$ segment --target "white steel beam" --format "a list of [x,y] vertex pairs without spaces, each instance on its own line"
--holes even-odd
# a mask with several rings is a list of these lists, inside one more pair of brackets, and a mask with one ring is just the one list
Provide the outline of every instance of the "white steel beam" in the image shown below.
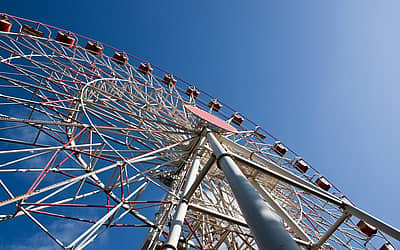
[[[69,245],[68,244],[68,248],[72,248],[75,247],[78,242],[81,242],[81,244],[77,246],[77,249],[82,249],[81,245],[85,245],[83,244],[88,240],[92,238],[92,237],[98,229],[102,226],[104,222],[116,213],[123,205],[125,201],[122,201],[101,218],[87,230],[83,233]],[[145,182],[141,185],[126,198],[126,200],[128,200],[132,197],[144,187],[148,184]]]
[[303,231],[287,212],[283,209],[263,187],[253,179],[249,179],[253,185],[257,190],[263,197],[267,202],[283,220],[287,223],[291,230],[293,230],[296,236],[300,238],[302,240],[309,243],[311,245],[312,241],[308,235]]
[[235,154],[230,154],[230,156],[239,161],[247,166],[257,170],[262,173],[270,176],[291,185],[301,189],[313,195],[332,203],[336,205],[341,205],[342,201],[338,198],[327,192],[310,183],[306,182],[297,176],[292,174],[288,175],[280,173],[282,171],[276,171],[266,167],[247,159]]
[[195,191],[200,185],[204,178],[215,162],[215,157],[212,155],[197,177],[195,181],[191,186],[187,193],[185,193],[184,200],[185,198],[188,202],[194,193]]
[[255,236],[255,239],[259,248],[268,250],[271,249],[277,250],[281,249],[290,250],[299,249],[297,244],[271,211],[261,196],[250,183],[226,150],[222,146],[211,131],[208,131],[207,137],[210,144],[217,159],[217,163],[224,173],[234,194],[242,213],[245,218],[250,229]]
[[248,227],[246,221],[227,215],[221,213],[217,211],[214,211],[198,205],[191,203],[189,204],[189,208],[195,211],[201,212],[202,213],[207,214],[216,218],[224,220],[231,223],[239,225],[239,226]]
[[319,249],[334,232],[334,231],[351,215],[346,212],[342,214],[336,221],[325,233],[316,243],[312,245],[312,249]]
[[376,228],[397,240],[400,241],[400,231],[392,226],[382,221],[362,210],[347,203],[344,203],[342,206],[345,212],[347,212],[355,216],[371,225],[376,227]]
[[301,178],[285,169],[284,169],[275,163],[259,155],[255,152],[249,149],[242,145],[236,143],[224,137],[220,137],[221,143],[223,146],[224,144],[233,149],[233,151],[240,152],[240,154],[247,158],[235,154],[235,158],[242,160],[242,159],[253,163],[260,162],[260,164],[256,164],[259,166],[262,165],[262,167],[270,172],[276,173],[283,177],[286,177],[286,179],[292,179],[297,181],[298,183],[308,187],[311,189],[317,190],[325,195],[326,197],[329,196],[337,202],[340,202],[339,199],[330,193],[317,187],[313,184],[308,181]]
[[184,187],[182,196],[178,203],[174,217],[171,223],[167,241],[164,244],[163,249],[168,250],[177,250],[178,244],[187,210],[188,210],[188,200],[184,198],[191,189],[196,180],[196,177],[199,171],[200,161],[201,163],[200,147],[206,139],[203,135],[199,141],[197,147],[197,151],[195,155],[191,166],[190,167],[186,181]]
[[320,198],[337,206],[346,212],[357,217],[374,226],[379,230],[388,235],[400,241],[400,231],[394,227],[386,223],[385,223],[362,210],[352,205],[346,201],[342,200],[306,181],[282,168],[276,164],[254,153],[243,146],[233,142],[224,137],[220,137],[223,143],[246,155],[250,158],[253,158],[258,161],[263,163],[263,166],[236,154],[231,154],[234,158],[263,173],[278,179],[284,182],[294,186]]

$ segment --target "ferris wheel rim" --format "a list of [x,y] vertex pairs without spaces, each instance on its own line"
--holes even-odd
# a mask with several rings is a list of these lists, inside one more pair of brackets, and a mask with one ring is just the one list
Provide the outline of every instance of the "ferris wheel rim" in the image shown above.
[[[84,38],[93,42],[97,42],[104,46],[116,51],[122,52],[123,51],[105,43],[98,41],[80,34],[75,33],[67,30],[50,25],[40,22],[28,19],[15,16],[5,13],[0,13],[0,15],[4,15],[34,23],[38,25],[42,25],[58,30],[71,33],[78,37]],[[244,118],[256,127],[256,131],[258,129],[262,131],[275,140],[280,141],[276,137],[252,121],[242,114],[243,118]],[[188,86],[193,86],[195,85],[186,81],[178,76],[174,75],[175,78],[183,83]],[[128,52],[124,52],[130,57],[141,62],[146,62],[146,61]],[[340,194],[342,196],[351,202],[331,181],[330,183],[334,189],[335,188]],[[322,176],[317,169],[314,168],[310,163],[303,159],[309,166],[312,169],[318,174]],[[285,147],[297,157],[301,157],[289,147],[287,145],[283,144]],[[168,71],[163,69],[162,68],[152,64],[153,67],[165,73],[168,73]],[[205,91],[198,89],[201,93],[203,93],[212,99],[216,97],[214,97]],[[225,103],[220,102],[230,110],[235,113],[238,112]],[[50,39],[50,37],[47,38]]]

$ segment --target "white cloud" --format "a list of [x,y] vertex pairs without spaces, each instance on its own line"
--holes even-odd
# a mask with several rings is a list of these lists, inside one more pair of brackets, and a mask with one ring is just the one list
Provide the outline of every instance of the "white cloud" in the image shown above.
[[[12,243],[0,246],[1,249],[8,250],[52,250],[60,248],[49,236],[43,232],[37,232],[30,237],[16,243]],[[49,231],[57,238],[66,246],[76,238],[82,232],[86,229],[89,224],[77,223],[69,221],[59,221],[53,222],[48,226]],[[105,232],[92,244],[101,245],[108,241],[107,237],[107,233]]]

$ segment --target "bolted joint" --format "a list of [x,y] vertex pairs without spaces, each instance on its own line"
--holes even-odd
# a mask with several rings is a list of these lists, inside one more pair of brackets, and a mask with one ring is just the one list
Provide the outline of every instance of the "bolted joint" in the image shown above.
[[[225,152],[227,153],[223,153],[221,154],[217,157],[216,158],[217,165],[219,169],[221,169],[220,164],[221,163],[219,163],[222,158],[224,157],[228,157],[233,158],[233,155],[229,153]],[[215,157],[214,153],[213,156]]]
[[177,250],[177,247],[173,246],[172,244],[164,243],[162,249],[165,250]]

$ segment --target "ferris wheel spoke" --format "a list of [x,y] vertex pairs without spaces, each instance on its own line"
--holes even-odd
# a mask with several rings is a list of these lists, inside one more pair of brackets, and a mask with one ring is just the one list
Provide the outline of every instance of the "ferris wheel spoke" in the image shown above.
[[[33,126],[35,124],[40,127],[39,130],[43,129],[50,130],[59,134],[65,133],[59,130],[55,130],[49,127],[43,127],[44,124],[51,124],[47,121],[42,120],[48,118],[46,119],[53,121],[52,125],[60,125],[55,123],[55,121],[62,119],[66,116],[63,113],[51,107],[46,106],[44,107],[37,105],[38,103],[31,105],[14,99],[15,103],[19,109],[20,108],[24,107],[31,110],[28,118],[23,118],[12,117],[4,114],[1,120],[11,122],[23,122]],[[34,115],[36,122],[31,120]],[[12,97],[7,99],[13,99]]]
[[295,234],[301,239],[307,242],[312,242],[312,241],[308,235],[303,231],[293,219],[287,212],[286,210],[282,208],[264,188],[257,182],[256,182],[253,178],[252,183],[259,192],[264,198],[267,202],[289,226],[291,230],[295,231]]
[[[93,191],[88,193],[82,194],[74,198],[65,199],[60,201],[55,202],[46,204],[43,204],[42,202],[60,192],[72,185],[75,183],[72,183],[65,186],[53,193],[43,198],[36,203],[25,203],[22,205],[30,205],[27,209],[28,211],[28,209],[33,212],[38,212],[38,211],[49,207],[66,203],[74,200],[75,201],[78,199],[87,197],[95,194],[104,190]],[[13,216],[14,217],[22,215],[22,212],[16,212],[18,213]],[[33,204],[37,205],[41,205],[37,207],[33,207]],[[66,204],[65,206],[76,206],[72,204],[73,205]],[[87,206],[92,207],[89,205],[84,205],[82,206]]]
[[28,218],[29,218],[44,232],[60,246],[60,247],[65,248],[65,247],[62,242],[58,239],[52,234],[50,232],[47,228],[43,225],[35,218],[31,215],[31,213],[22,207],[20,209],[26,214]]
[[51,190],[65,185],[70,183],[74,183],[80,181],[80,180],[93,175],[112,169],[118,167],[118,164],[113,164],[108,166],[107,166],[91,172],[66,180],[59,182],[43,188],[36,190],[30,192],[10,199],[9,200],[1,201],[0,203],[0,207],[28,198],[37,195]]
[[[145,114],[146,113],[150,115],[155,115],[152,117],[158,117],[160,118],[159,114],[152,112],[154,111],[148,110],[144,111],[143,109],[140,109],[142,114],[142,119]],[[119,112],[118,116],[119,115],[123,114],[124,115],[132,115],[132,113],[128,113],[128,111],[122,110],[115,108],[117,109],[114,109],[115,112]],[[160,124],[171,124],[171,123],[175,125],[176,126],[178,126],[179,123],[177,123],[174,121],[170,119],[166,120],[161,122],[163,123]],[[111,109],[109,108],[113,106],[107,105],[107,106],[103,104],[104,105],[101,105],[97,104],[96,106],[101,109],[107,107],[107,109]],[[155,122],[157,120],[153,119],[155,120],[151,120],[151,122]],[[135,106],[135,104],[132,105]],[[108,104],[110,104],[109,102]]]
[[128,127],[108,126],[103,126],[99,125],[101,126],[95,126],[101,131],[102,131],[122,136],[122,135],[127,136],[126,132],[141,132],[148,133],[152,132],[154,133],[173,134],[192,135],[193,133],[194,132],[184,131],[170,131],[166,129],[159,129],[159,130],[147,128],[132,127]]
[[[36,203],[23,203],[23,205],[29,205],[31,206],[27,209],[32,209],[33,211],[37,211],[46,208],[74,200],[80,199],[81,198],[85,198],[96,193],[98,193],[98,191],[91,192],[74,197],[60,201],[46,204],[41,203],[50,198],[55,195],[55,194],[60,192],[72,185],[76,183],[73,182],[63,187],[53,193],[50,194],[44,198],[43,198]],[[136,212],[132,212],[134,215],[142,220],[147,223],[151,223],[150,221],[146,219],[138,213]],[[33,208],[32,205],[41,205],[38,207]],[[22,215],[17,213],[14,217],[17,216]],[[102,191],[104,190],[99,190]]]
[[[165,95],[164,96],[165,92],[162,88],[156,89],[155,87],[151,87],[151,92],[147,95],[144,96],[140,99],[145,103],[151,103],[151,100],[156,105],[159,107],[163,108],[166,110],[165,114],[168,114],[174,116],[176,112],[179,108],[175,105],[169,105],[167,104],[171,104],[168,99]],[[141,93],[142,91],[138,87],[141,85],[136,85],[138,89],[135,93]],[[141,84],[145,87],[148,87],[147,84]],[[175,98],[179,99],[179,97],[175,95],[174,99]]]
[[[112,216],[114,216],[119,209],[124,205],[124,202],[121,202],[117,205],[100,219],[92,226],[71,243],[68,245],[68,249],[77,246],[79,248],[84,245],[81,244],[83,243],[89,239],[90,239],[90,237],[94,235],[97,230],[102,226],[102,224]],[[134,195],[142,189],[147,184],[146,182],[141,185],[126,198],[128,200]],[[79,243],[80,243],[80,245],[76,245]]]
[[[69,202],[73,201],[75,202],[81,200],[79,199],[84,199],[97,194],[105,192],[103,191],[105,190],[100,189],[84,193],[77,196],[54,201],[51,203],[47,203],[47,204],[44,202],[51,198],[60,193],[66,189],[76,184],[77,183],[71,183],[61,187],[48,195],[42,198],[35,202],[31,202],[29,206],[26,208],[32,211],[39,211],[50,207],[55,205],[66,204]],[[18,211],[15,215],[15,216],[19,216],[20,214]],[[38,205],[33,205],[33,204],[37,204]],[[25,205],[25,203],[22,204]]]
[[21,48],[20,49],[18,45],[17,47],[18,41],[15,39],[10,39],[9,42],[11,44],[2,43],[6,45],[4,46],[7,46],[7,48],[3,47],[1,48],[3,49],[11,54],[24,54],[24,53]]
[[[11,85],[15,87],[19,87],[23,89],[31,88],[35,90],[40,90],[50,94],[54,94],[56,96],[61,96],[57,99],[66,99],[70,98],[70,96],[64,93],[58,92],[52,88],[51,88],[49,84],[43,85],[45,84],[41,84],[43,80],[48,78],[44,77],[38,77],[41,79],[35,80],[39,85],[25,81],[20,80],[11,78],[4,75],[0,75],[0,79],[2,79],[10,83]],[[20,74],[20,76],[25,76],[25,74]]]
[[[25,76],[29,79],[34,81],[40,84],[42,79],[47,79],[54,75],[58,74],[72,80],[74,79],[72,75],[66,75],[64,68],[59,68],[58,71],[54,68],[52,68],[53,64],[48,64],[44,62],[41,62],[33,60],[32,57],[44,57],[41,55],[19,55],[18,58],[14,58],[13,60],[19,59],[23,59],[33,64],[32,66],[28,66],[24,64],[6,63],[5,64],[19,72]],[[59,89],[68,95],[70,89],[66,88],[61,88],[56,85],[58,89]],[[40,71],[36,70],[40,67]],[[40,74],[44,73],[45,75]],[[58,79],[59,77],[54,78]]]
[[175,97],[178,102],[179,98],[176,97],[171,95],[169,92],[163,91],[162,92],[163,89],[158,90],[154,88],[152,94],[148,95],[152,98],[154,94],[154,98],[152,100],[156,102],[157,106],[164,108],[167,111],[165,112],[169,114],[173,117],[175,117],[177,114],[177,110],[179,109],[178,105],[173,103]]
[[[174,128],[183,129],[179,124],[172,121],[173,120],[163,121],[159,121],[154,119],[150,119],[149,122],[158,124],[163,125],[170,126]],[[95,103],[97,104],[93,104],[89,107],[87,107],[87,109],[98,114],[100,117],[100,114],[104,114],[104,108],[106,108],[106,106]],[[136,115],[122,110],[118,110],[121,114],[127,115],[131,116],[131,118],[143,119],[143,115],[142,117],[140,117]],[[95,111],[94,107],[95,108],[100,110],[99,111]],[[109,111],[108,114],[109,115],[110,115]],[[107,109],[109,108],[108,106]]]
[[[158,143],[155,141],[151,142],[148,137],[146,132],[146,136],[145,138],[141,138],[136,136],[130,135],[125,135],[125,137],[130,138],[134,138],[140,140],[147,141],[151,143]],[[154,130],[149,128],[149,129],[138,131],[139,132],[143,132],[138,134],[139,135],[144,134],[142,133],[148,131],[151,132],[153,134],[159,134],[158,130]],[[100,115],[101,113],[94,112],[96,113],[91,112],[91,114],[95,116],[98,119],[103,119]],[[137,127],[136,125],[132,124],[124,124],[124,123],[121,125],[127,125],[131,127],[133,126],[133,130],[130,131],[134,131],[135,127]],[[107,122],[107,126],[111,126],[120,127],[115,125],[114,125]],[[180,134],[181,132],[179,131],[175,134]],[[120,143],[124,143],[126,142],[122,142]],[[101,130],[101,129],[102,128],[98,129]],[[172,134],[174,134],[173,132]],[[104,115],[103,116],[104,118]]]
[[[50,233],[48,229],[44,226],[35,218],[26,210],[24,208],[20,207],[21,212],[28,216],[35,224],[39,226],[39,228],[52,238],[56,243],[62,247],[64,247],[64,246],[61,241],[60,241]],[[15,197],[8,189],[2,181],[0,179],[0,183],[2,187],[6,190],[8,194],[11,198],[15,198]]]
[[[53,112],[52,113],[48,112],[48,110],[42,109],[38,107],[35,107],[35,105],[31,105],[21,102],[16,102],[20,108],[24,108],[28,111],[29,109],[30,113],[30,114],[28,118],[10,117],[9,115],[3,114],[1,115],[0,120],[10,122],[28,122],[32,120],[33,112],[35,112],[36,116],[34,120],[37,120],[31,122],[34,124],[30,124],[31,126],[36,127],[40,125],[45,124],[59,125],[59,124],[55,124],[56,121],[60,121],[60,124],[63,124],[60,120],[63,120],[69,117],[62,112],[58,112],[53,109],[49,109]],[[47,121],[42,119],[47,119],[45,118],[49,119]]]

